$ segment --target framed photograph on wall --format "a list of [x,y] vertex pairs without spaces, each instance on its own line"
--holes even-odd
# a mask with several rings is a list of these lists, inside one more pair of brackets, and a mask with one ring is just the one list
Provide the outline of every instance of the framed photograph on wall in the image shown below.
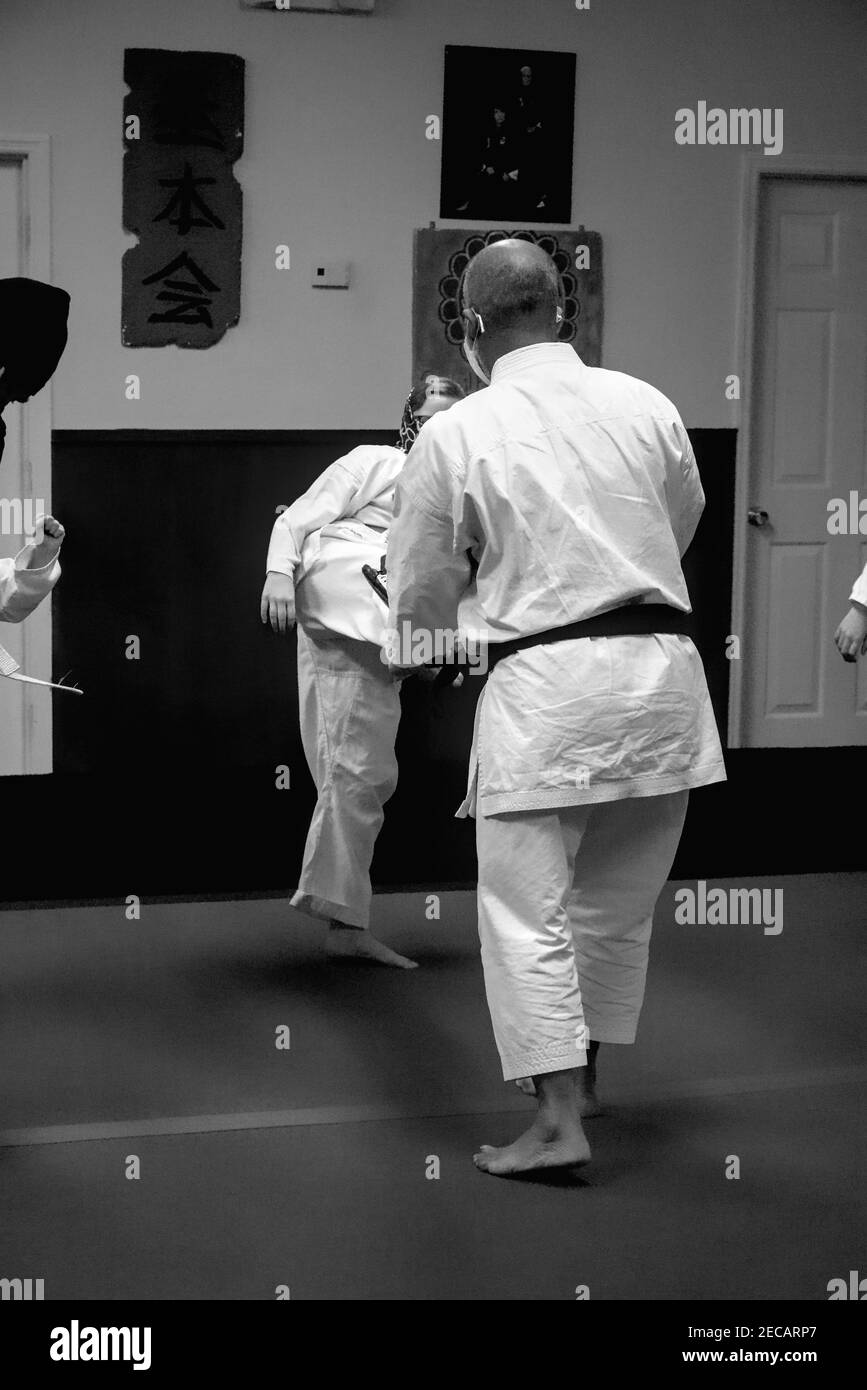
[[571,223],[576,53],[446,45],[445,62],[440,217],[468,220]]

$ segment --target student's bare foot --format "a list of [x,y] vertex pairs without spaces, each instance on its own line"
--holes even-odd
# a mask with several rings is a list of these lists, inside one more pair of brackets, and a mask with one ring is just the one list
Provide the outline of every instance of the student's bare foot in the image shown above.
[[487,1145],[474,1155],[474,1163],[481,1170],[495,1175],[508,1176],[544,1169],[574,1169],[587,1163],[590,1158],[590,1149],[582,1127],[576,1090],[577,1068],[540,1075],[533,1078],[538,1098],[539,1110],[531,1127],[510,1145],[499,1148]]
[[340,924],[331,924],[328,931],[327,950],[330,956],[343,959],[355,959],[400,969],[409,970],[418,968],[418,963],[396,952],[372,936],[368,930],[350,927]]
[[512,1144],[498,1148],[484,1144],[474,1156],[474,1163],[481,1170],[495,1175],[506,1176],[542,1169],[557,1168],[577,1168],[587,1163],[591,1156],[589,1145],[581,1127],[580,1119],[576,1115],[574,1124],[553,1125],[538,1116],[531,1127]]

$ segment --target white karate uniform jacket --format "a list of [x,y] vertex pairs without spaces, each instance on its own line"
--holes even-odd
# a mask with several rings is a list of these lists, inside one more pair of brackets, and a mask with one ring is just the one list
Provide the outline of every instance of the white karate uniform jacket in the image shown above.
[[330,524],[350,519],[371,527],[385,529],[391,524],[395,482],[408,457],[402,450],[386,445],[362,445],[332,463],[301,496],[278,517],[273,526],[265,569],[299,579],[318,552],[319,531]]
[[16,557],[0,559],[0,621],[19,623],[25,619],[49,593],[59,579],[61,571],[59,562],[55,559],[50,565],[37,569],[27,569],[27,561],[35,545],[31,543],[22,549]]
[[[703,511],[704,497],[689,439],[674,405],[651,386],[620,373],[586,367],[568,344],[535,344],[503,356],[494,366],[491,385],[428,421],[398,478],[387,555],[391,629],[454,629],[495,642],[552,629],[635,600],[690,610],[680,562]],[[489,679],[478,707],[467,798],[457,814],[497,814],[663,794],[725,779],[724,763],[701,660],[689,638],[667,634],[574,640],[532,648],[501,661]]]
[[369,563],[377,571],[386,548],[387,530],[392,518],[395,480],[407,460],[403,450],[385,445],[359,446],[329,466],[307,491],[278,517],[272,530],[266,569],[295,578],[297,619],[306,632],[318,636],[337,635],[381,645],[387,625],[387,609],[362,576],[362,566]]
[[850,603],[856,602],[867,608],[867,565],[856,580],[849,596]]

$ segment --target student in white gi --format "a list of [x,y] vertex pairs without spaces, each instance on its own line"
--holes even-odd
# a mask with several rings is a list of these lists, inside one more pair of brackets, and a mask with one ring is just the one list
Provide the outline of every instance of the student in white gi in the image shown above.
[[417,964],[379,942],[368,929],[372,892],[369,872],[376,840],[384,819],[384,806],[396,788],[398,772],[395,745],[400,715],[399,691],[384,660],[380,638],[387,628],[387,608],[363,577],[362,565],[369,562],[377,571],[386,550],[396,479],[405,464],[407,453],[425,421],[464,395],[459,385],[431,374],[414,387],[406,403],[397,446],[360,446],[335,462],[274,522],[267,560],[267,576],[261,600],[261,620],[285,636],[297,620],[298,685],[302,744],[318,793],[307,837],[299,886],[291,900],[292,906],[329,922],[328,950],[335,955],[360,957],[409,970]]
[[[548,635],[496,663],[479,701],[468,797],[458,813],[477,816],[479,926],[487,996],[505,1079],[533,1078],[539,1108],[532,1127],[514,1143],[476,1153],[476,1166],[498,1175],[586,1162],[590,1155],[580,1116],[596,1103],[587,1067],[601,1042],[632,1043],[643,998],[653,909],[672,864],[684,821],[689,788],[726,779],[723,760],[700,656],[684,631],[689,602],[680,562],[705,504],[690,443],[674,405],[652,387],[620,373],[587,368],[569,345],[557,342],[558,275],[551,259],[532,243],[514,239],[492,244],[470,262],[462,288],[465,352],[476,374],[489,385],[426,426],[398,481],[387,555],[391,628],[460,629],[475,640],[486,632],[494,659],[498,643]],[[574,623],[594,617],[619,635],[554,640]]]
[[850,608],[838,626],[835,635],[835,643],[844,660],[851,662],[856,661],[859,654],[867,654],[867,565],[856,580],[849,596]]

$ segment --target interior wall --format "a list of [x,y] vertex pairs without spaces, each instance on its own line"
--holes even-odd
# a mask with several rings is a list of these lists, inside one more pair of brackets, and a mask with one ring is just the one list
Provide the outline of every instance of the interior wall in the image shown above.
[[[570,0],[495,0],[495,4],[448,0],[378,0],[374,18],[251,11],[232,0],[4,0],[0,9],[0,136],[45,133],[52,137],[54,278],[73,294],[70,346],[54,382],[55,428],[384,428],[393,422],[405,395],[409,370],[412,231],[438,217],[439,145],[425,140],[425,116],[440,112],[445,43],[574,50],[578,54],[573,219],[603,234],[606,274],[604,364],[647,378],[675,400],[689,426],[732,427],[738,419],[723,387],[735,361],[741,148],[677,146],[674,112],[698,104],[784,108],[784,157],[856,159],[867,149],[866,8],[859,0],[664,0],[592,0],[590,10],[576,11]],[[242,322],[210,351],[126,349],[120,345],[120,260],[128,241],[121,227],[123,49],[136,45],[235,52],[246,60],[246,146],[235,169],[244,191]],[[350,292],[312,289],[312,265],[323,258],[350,260],[354,277]],[[122,383],[131,370],[143,378],[140,402],[125,401]],[[292,270],[274,270],[274,246],[287,241],[292,250]]]

